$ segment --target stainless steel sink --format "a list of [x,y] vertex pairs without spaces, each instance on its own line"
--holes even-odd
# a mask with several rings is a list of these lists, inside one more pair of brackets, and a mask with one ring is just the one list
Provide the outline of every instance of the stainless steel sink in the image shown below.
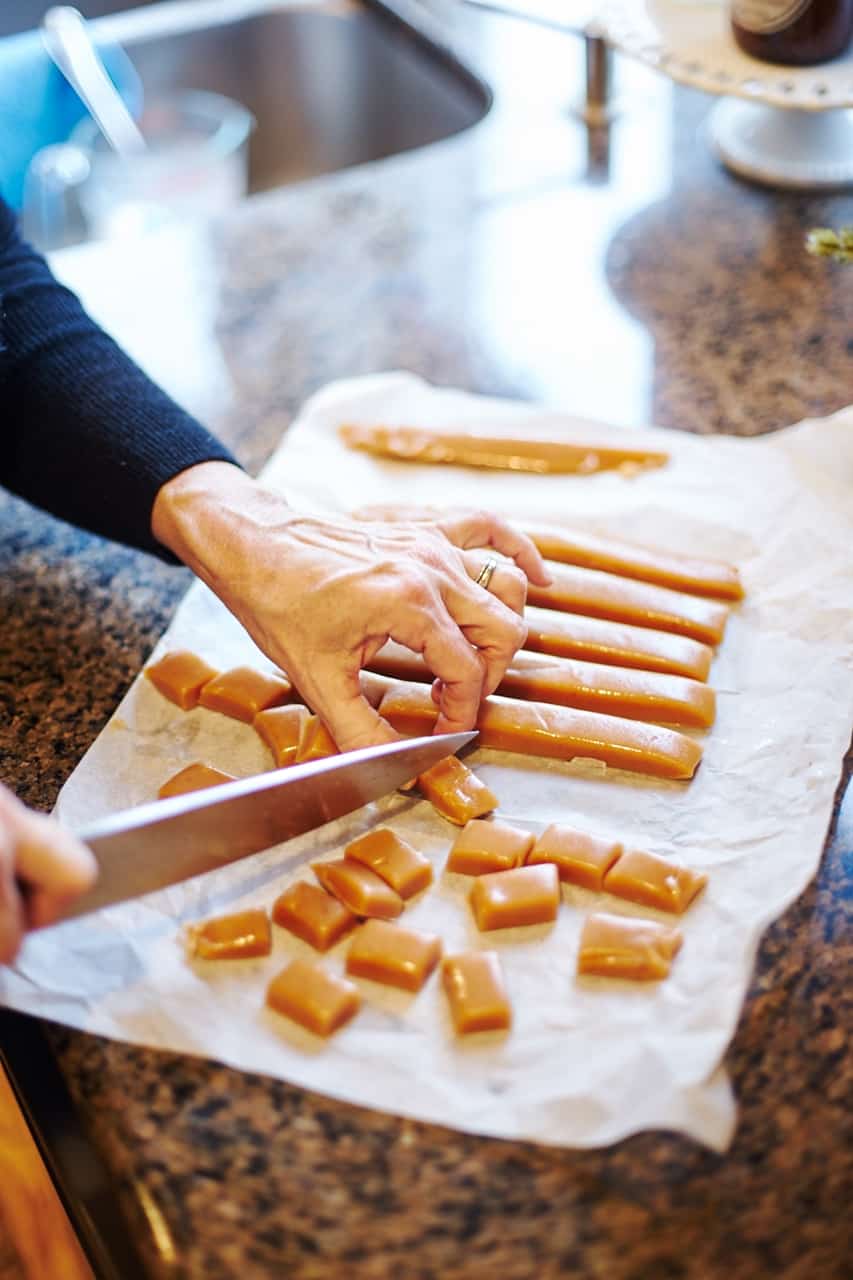
[[243,102],[257,118],[249,159],[249,189],[256,192],[398,153],[451,136],[482,119],[492,99],[488,87],[439,42],[427,35],[418,17],[403,16],[380,0],[355,0],[290,3],[272,0],[221,0],[217,3],[173,4],[166,1],[96,24],[103,37],[119,39],[139,72],[147,95],[185,87],[219,92]]

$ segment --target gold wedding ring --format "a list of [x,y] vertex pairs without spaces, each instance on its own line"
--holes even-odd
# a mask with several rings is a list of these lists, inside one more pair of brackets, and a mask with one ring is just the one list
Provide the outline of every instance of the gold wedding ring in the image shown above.
[[475,580],[476,584],[487,590],[495,571],[498,566],[498,560],[490,555],[486,560],[479,574]]

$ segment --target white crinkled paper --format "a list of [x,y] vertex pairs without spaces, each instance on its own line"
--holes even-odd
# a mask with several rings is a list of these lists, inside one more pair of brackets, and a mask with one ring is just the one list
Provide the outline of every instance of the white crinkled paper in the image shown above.
[[[601,1146],[644,1128],[678,1129],[721,1151],[732,1137],[736,1111],[721,1060],[734,1030],[761,932],[807,885],[818,865],[853,716],[853,409],[755,440],[651,433],[673,455],[669,466],[637,475],[530,476],[381,462],[341,447],[334,428],[343,420],[433,424],[519,420],[527,428],[572,429],[568,415],[431,387],[408,374],[389,374],[332,384],[309,402],[265,470],[266,480],[305,508],[346,510],[372,502],[487,506],[518,519],[554,520],[740,564],[747,600],[734,610],[710,679],[718,694],[718,716],[692,783],[662,783],[580,762],[569,765],[479,750],[471,761],[500,799],[499,816],[537,832],[558,819],[673,857],[710,874],[709,886],[681,921],[686,941],[667,982],[645,985],[574,977],[582,918],[592,908],[634,913],[630,904],[565,885],[556,925],[478,936],[465,899],[466,880],[442,871],[455,831],[423,801],[397,795],[231,868],[28,938],[15,969],[0,970],[0,1001],[108,1037],[215,1058],[239,1068],[267,1073],[347,1101],[485,1134],[574,1146]],[[514,1008],[514,1030],[461,1043],[454,1039],[437,977],[416,997],[362,981],[366,1007],[332,1042],[322,1043],[264,1008],[266,982],[291,956],[315,953],[278,928],[272,957],[216,965],[187,962],[180,941],[181,923],[240,906],[269,903],[293,877],[310,875],[308,860],[336,855],[351,836],[387,821],[434,860],[436,885],[406,910],[404,923],[440,933],[448,952],[472,946],[499,948]],[[140,677],[64,787],[57,812],[72,827],[153,797],[163,779],[196,758],[245,776],[271,766],[252,728],[203,709],[183,714]],[[184,645],[222,666],[242,662],[270,666],[210,592],[195,584],[155,652]],[[341,972],[346,940],[323,960]]]

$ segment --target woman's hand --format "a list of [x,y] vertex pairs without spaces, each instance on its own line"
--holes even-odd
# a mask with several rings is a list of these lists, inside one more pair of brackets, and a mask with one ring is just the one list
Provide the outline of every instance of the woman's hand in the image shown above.
[[[526,588],[528,579],[541,587],[552,584],[540,553],[530,538],[493,513],[480,509],[467,508],[451,510],[422,506],[405,508],[397,505],[373,505],[351,512],[352,518],[358,521],[405,522],[411,524],[425,524],[440,530],[451,543],[460,548],[495,549],[503,556],[510,557],[522,574],[505,573],[508,566],[499,567],[490,578],[489,590],[520,615],[526,600]],[[466,565],[475,581],[483,566],[484,556],[466,556]]]
[[[205,581],[242,623],[260,649],[288,673],[306,702],[322,717],[341,751],[394,739],[397,735],[360,694],[359,671],[390,637],[422,655],[435,677],[439,713],[436,732],[451,732],[473,727],[481,699],[497,687],[512,657],[527,635],[521,616],[528,577],[545,585],[548,579],[538,552],[530,541],[497,518],[480,513],[440,521],[384,522],[321,518],[295,513],[284,500],[227,463],[209,462],[183,471],[160,490],[151,516],[154,535]],[[492,574],[489,591],[475,583],[488,555],[474,546],[492,548],[507,557]]]
[[6,788],[0,785],[0,964],[10,963],[17,953],[25,930],[49,924],[58,917],[65,906],[93,884],[97,871],[96,862],[90,850],[52,819],[28,809]]

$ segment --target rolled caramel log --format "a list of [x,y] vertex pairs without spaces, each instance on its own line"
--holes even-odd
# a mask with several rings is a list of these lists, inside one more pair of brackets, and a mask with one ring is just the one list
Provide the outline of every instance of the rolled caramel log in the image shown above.
[[525,529],[544,557],[557,562],[599,570],[629,578],[640,580],[698,595],[733,601],[740,600],[744,593],[737,567],[725,562],[685,556],[667,550],[637,545],[617,539],[576,530],[567,530],[525,525]]
[[530,604],[676,633],[712,645],[718,645],[722,639],[729,610],[727,605],[652,584],[618,577],[603,571],[547,562],[553,580],[551,586],[546,588],[529,583],[526,597]]
[[[481,705],[476,726],[479,731],[478,745],[522,754],[566,760],[589,757],[612,767],[667,779],[683,780],[692,777],[702,757],[702,745],[674,730],[617,717],[536,702],[522,702],[492,694]],[[431,733],[438,713],[429,685],[391,681],[379,705],[379,712],[402,734],[421,735]]]
[[[715,717],[715,693],[708,685],[682,677],[623,669],[518,651],[496,692],[510,698],[544,702],[655,723],[705,729],[712,725]],[[401,645],[389,641],[371,660],[369,666],[372,671],[404,680],[432,682],[433,677],[422,657]]]
[[466,429],[374,424],[341,424],[338,437],[349,447],[388,459],[426,464],[442,464],[543,474],[588,473],[619,468],[631,470],[660,466],[667,462],[669,455],[665,452],[638,444],[636,435],[625,433],[625,440],[592,425],[573,440],[555,434],[549,437],[513,428],[512,434],[472,426]]
[[527,605],[524,616],[529,631],[525,644],[526,650],[615,666],[683,676],[701,681],[707,680],[713,655],[712,647],[681,635],[607,620]]

